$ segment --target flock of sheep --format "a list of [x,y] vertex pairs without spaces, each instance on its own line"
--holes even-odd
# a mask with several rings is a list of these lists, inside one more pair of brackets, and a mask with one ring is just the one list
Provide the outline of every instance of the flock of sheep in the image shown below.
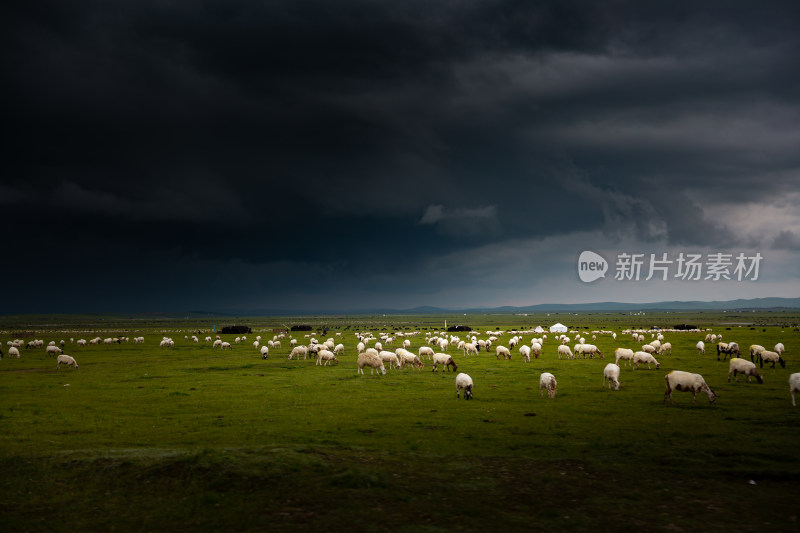
[[[506,346],[497,344],[502,331],[486,331],[486,338],[479,339],[474,334],[463,341],[459,336],[441,332],[425,333],[424,343],[416,354],[409,351],[411,344],[410,338],[422,334],[417,332],[374,335],[369,332],[357,333],[357,373],[364,374],[364,367],[370,367],[370,373],[386,374],[386,367],[399,369],[411,367],[421,371],[429,359],[434,372],[440,367],[457,372],[458,366],[454,357],[446,352],[454,347],[466,357],[483,351],[490,352],[493,345],[496,358],[510,360],[515,347],[524,362],[530,362],[531,356],[538,359],[542,354],[547,335],[541,330],[521,332],[512,336]],[[722,335],[709,334],[695,345],[700,354],[705,354],[706,343],[715,343],[718,359],[729,359],[728,382],[732,375],[737,382],[739,373],[745,375],[748,382],[752,376],[759,383],[764,382],[755,364],[772,363],[772,369],[778,363],[785,367],[783,343],[777,343],[772,351],[760,345],[751,345],[749,349],[750,361],[740,357],[741,351],[736,342],[721,342]],[[668,355],[672,353],[672,345],[664,340],[663,331],[651,332],[652,341],[642,345],[642,349],[616,348],[614,363],[608,363],[603,370],[603,386],[620,390],[620,361],[636,370],[641,365],[661,367],[655,355]],[[344,344],[331,338],[321,342],[307,334],[303,343],[292,337],[287,342],[291,348],[287,359],[316,357],[316,365],[324,366],[339,362],[338,356],[344,353]],[[697,393],[705,393],[712,404],[716,401],[716,394],[708,385],[701,374],[675,370],[665,375],[666,387],[664,402],[671,400],[674,390],[692,392],[695,405]],[[73,356],[62,353],[67,341],[50,341],[46,347],[43,340],[33,340],[26,343],[19,338],[7,342],[9,357],[20,357],[20,348],[31,349],[44,347],[46,354],[56,356],[57,370],[63,364],[77,369],[78,365]],[[596,345],[587,342],[579,332],[573,331],[576,343],[571,351],[569,345],[573,339],[564,334],[556,336],[558,358],[573,359],[577,357],[605,357]],[[280,333],[262,345],[262,336],[256,336],[252,344],[264,360],[268,358],[270,349],[279,349],[287,334]],[[552,373],[544,372],[540,375],[540,395],[555,398],[557,391],[557,379]],[[474,382],[468,374],[459,373],[456,378],[456,397],[463,391],[465,399],[473,399]],[[76,346],[120,344],[131,340],[127,337],[104,338],[97,337],[90,340],[77,339]],[[793,373],[789,380],[792,404],[796,405],[796,393],[800,391],[800,373]],[[218,337],[205,336],[204,342],[222,350],[232,349],[232,345]],[[646,330],[625,330],[622,334],[632,336],[634,342],[644,342]],[[163,337],[158,345],[162,348],[172,348],[176,344],[171,337]],[[616,340],[618,334],[608,331],[592,331],[592,338],[605,334]],[[539,334],[532,338],[529,345],[522,343],[522,334]],[[383,348],[396,342],[403,345],[392,352]],[[195,335],[183,339],[198,345],[201,340]],[[248,341],[245,335],[234,338],[234,345]],[[144,343],[144,337],[134,337],[133,343]],[[0,348],[0,359],[5,355]]]

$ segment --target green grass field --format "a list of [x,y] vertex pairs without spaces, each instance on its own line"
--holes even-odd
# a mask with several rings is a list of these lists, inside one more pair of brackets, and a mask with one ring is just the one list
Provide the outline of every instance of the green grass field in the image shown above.
[[[54,359],[37,348],[0,362],[0,531],[332,530],[468,531],[529,530],[799,531],[800,407],[791,407],[788,376],[800,369],[795,354],[800,346],[796,312],[740,314],[707,313],[631,316],[626,314],[532,315],[247,318],[237,320],[254,328],[247,341],[224,353],[202,342],[213,322],[219,328],[233,320],[114,317],[5,317],[0,335],[4,353],[8,339],[68,340],[65,352],[75,357],[80,367],[56,369]],[[474,401],[455,399],[454,373],[388,369],[386,375],[356,375],[354,331],[422,331],[410,339],[415,353],[429,330],[442,330],[445,317],[450,325],[463,321],[480,331],[505,329],[498,344],[506,344],[512,330],[562,322],[571,328],[616,330],[618,339],[599,335],[594,343],[606,354],[605,359],[558,360],[552,334],[540,359],[524,364],[515,349],[513,361],[498,361],[492,352],[466,358],[452,347],[449,352],[475,382]],[[787,368],[763,368],[765,384],[727,382],[727,362],[718,361],[711,345],[703,357],[693,347],[704,335],[693,333],[665,333],[674,355],[660,356],[661,370],[622,368],[621,391],[602,389],[602,370],[617,346],[639,348],[621,329],[673,325],[684,321],[708,328],[741,345],[785,343]],[[318,367],[313,360],[287,361],[288,339],[264,361],[251,344],[257,334],[270,339],[274,327],[307,322],[347,347],[337,366]],[[673,368],[701,373],[720,396],[713,407],[702,394],[693,407],[691,394],[675,392],[675,406],[663,406],[664,375]],[[76,347],[69,339],[144,335],[145,344]],[[556,399],[540,398],[538,379],[543,370],[555,374],[559,383]],[[165,334],[177,342],[172,350],[157,347]],[[183,338],[203,329],[198,346]]]

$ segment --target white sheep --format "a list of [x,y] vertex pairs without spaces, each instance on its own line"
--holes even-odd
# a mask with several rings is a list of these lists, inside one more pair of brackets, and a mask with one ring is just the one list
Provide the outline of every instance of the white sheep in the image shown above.
[[505,347],[499,344],[496,348],[496,357],[498,360],[502,357],[511,360],[511,354],[508,348]]
[[212,347],[213,348],[221,347],[223,341],[219,339],[217,339],[213,342]]
[[670,372],[665,376],[666,384],[666,391],[664,395],[664,404],[669,399],[671,404],[674,404],[672,394],[674,390],[692,392],[693,394],[693,404],[696,404],[696,396],[698,392],[702,392],[706,393],[711,404],[715,402],[717,395],[707,384],[701,374],[675,370]]
[[792,405],[796,406],[795,398],[795,394],[800,391],[800,373],[792,373],[789,379],[790,391],[792,399]]
[[635,354],[632,349],[622,348],[617,348],[615,351],[615,363],[618,364],[620,360],[625,360],[629,366],[632,362]]
[[464,396],[466,400],[473,399],[473,393],[472,391],[474,386],[472,378],[467,374],[463,373],[459,373],[457,376],[455,381],[457,394],[457,398],[461,397],[460,396],[460,391],[464,390]]
[[336,345],[332,351],[335,354],[339,355],[343,354],[344,350],[344,345],[340,343]]
[[451,356],[447,354],[441,353],[434,353],[433,358],[432,356],[433,364],[432,371],[435,372],[440,364],[441,365],[444,366],[444,370],[447,371],[449,366],[452,371],[457,371],[457,365]]
[[291,351],[288,356],[289,361],[295,356],[299,360],[302,355],[304,360],[307,358],[308,348],[304,345],[296,345]]
[[696,347],[700,355],[704,355],[705,353],[705,345],[703,341],[698,341],[696,345]]
[[86,346],[87,344],[87,343],[86,339],[80,339],[75,343],[79,346]]
[[755,377],[758,383],[763,383],[763,378],[759,373],[754,363],[741,358],[731,358],[729,361],[729,368],[728,381],[730,381],[731,374],[733,374],[736,382],[738,382],[738,374],[740,373],[747,376],[746,381],[749,382],[751,376]]
[[375,369],[379,369],[382,374],[386,375],[386,370],[383,362],[378,355],[371,352],[366,351],[358,355],[357,364],[358,369],[357,373],[364,375],[363,367],[368,365],[371,369],[371,375],[373,374]]
[[552,374],[547,372],[543,372],[540,377],[540,396],[543,396],[543,391],[546,390],[549,398],[553,398],[556,396],[557,388],[557,384],[555,376]]
[[759,354],[760,367],[763,368],[765,361],[769,363],[769,362],[773,363],[771,368],[775,368],[775,363],[780,363],[782,368],[785,368],[786,364],[780,355],[777,352],[765,350]]
[[477,355],[478,353],[478,346],[474,343],[465,343],[463,348],[464,350],[464,355],[467,356],[471,354],[473,355]]
[[54,345],[48,345],[46,348],[46,355],[52,355],[56,356],[63,353],[63,351],[58,347]]
[[418,356],[400,347],[396,352],[396,354],[401,363],[401,367],[405,367],[407,365],[412,365],[419,370],[423,370],[424,365]]
[[562,355],[563,355],[568,359],[574,359],[574,356],[568,345],[559,345],[558,348],[558,356],[560,360]]
[[389,369],[396,368],[400,369],[400,363],[399,359],[396,354],[382,349],[379,353],[379,357],[380,357],[384,364],[388,364]]
[[540,342],[532,342],[531,347],[531,353],[534,357],[534,358],[538,359],[541,354],[542,348],[542,346]]
[[16,358],[20,358],[20,353],[18,347],[14,346],[12,346],[8,348],[8,357],[16,356]]
[[608,363],[605,367],[603,373],[604,378],[603,383],[604,387],[608,382],[608,388],[610,389],[613,382],[615,390],[619,390],[619,385],[620,367],[616,364],[612,363]]
[[529,346],[525,345],[521,345],[519,349],[519,351],[522,357],[523,362],[530,362],[531,349]]
[[257,340],[253,342],[253,347],[257,350],[259,349],[259,345],[261,344]]
[[774,346],[774,350],[772,350],[782,356],[785,351],[785,348],[783,344],[779,342]]
[[434,354],[434,350],[431,348],[427,346],[423,346],[419,348],[418,354],[420,358],[421,359],[422,359],[426,356],[430,359],[432,358]]
[[760,345],[754,344],[755,345],[750,345],[749,350],[751,361],[751,362],[755,362],[755,361],[765,349],[764,347]]
[[60,354],[57,358],[57,370],[61,370],[60,369],[61,364],[64,364],[68,366],[72,366],[76,369],[78,369],[78,365],[73,357],[65,354]]
[[636,351],[632,360],[634,370],[637,370],[640,363],[646,363],[649,370],[651,364],[655,364],[656,368],[658,369],[660,368],[660,364],[655,358],[652,354],[641,351]]
[[723,361],[727,356],[734,357],[732,356],[739,357],[740,355],[739,347],[737,343],[731,343],[717,342],[717,359],[719,360],[720,354],[723,354]]
[[316,365],[326,366],[332,361],[338,364],[338,360],[333,352],[326,350],[320,350],[317,355]]
[[227,350],[232,350],[232,347],[230,343],[228,342],[222,342],[220,347],[221,347],[222,350],[229,349]]
[[581,343],[581,352],[585,358],[588,353],[590,358],[593,358],[596,353],[602,360],[604,358],[604,354],[600,351],[596,345],[591,344]]
[[646,344],[642,346],[642,350],[641,351],[652,354],[656,352],[656,348],[650,344]]
[[670,342],[666,342],[661,345],[661,346],[657,353],[660,355],[671,355],[672,353],[672,346]]
[[260,347],[260,353],[262,357],[262,359],[267,359],[268,357],[269,351],[269,347],[265,345]]

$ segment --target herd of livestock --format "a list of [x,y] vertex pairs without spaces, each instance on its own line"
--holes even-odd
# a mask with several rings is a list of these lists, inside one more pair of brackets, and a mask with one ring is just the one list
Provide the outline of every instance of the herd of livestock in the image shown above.
[[[484,352],[494,354],[497,359],[511,359],[516,350],[523,362],[540,357],[548,337],[543,329],[532,331],[514,331],[504,344],[499,344],[504,331],[487,331],[480,338],[472,331],[464,338],[442,331],[425,333],[423,342],[416,353],[410,351],[412,338],[423,335],[420,331],[374,335],[370,332],[355,332],[357,373],[363,374],[365,366],[384,375],[387,367],[401,369],[411,367],[421,371],[429,360],[434,372],[440,367],[457,372],[458,364],[449,351],[456,350],[466,357]],[[785,366],[784,345],[778,342],[771,351],[760,345],[749,345],[749,361],[744,356],[737,342],[722,342],[722,335],[708,333],[696,345],[699,354],[706,354],[706,342],[716,347],[717,359],[729,360],[728,380],[741,374],[762,384],[762,377],[758,370],[766,364]],[[620,362],[636,369],[641,365],[661,367],[655,356],[672,354],[672,344],[664,339],[665,330],[624,330],[621,335],[630,335],[634,342],[644,343],[646,333],[653,339],[638,350],[620,347],[615,350],[613,363],[609,362],[603,370],[603,385],[619,390]],[[338,362],[345,349],[344,343],[333,337],[322,342],[307,333],[301,341],[285,333],[277,333],[262,343],[262,336],[257,334],[251,344],[264,360],[282,347],[282,342],[289,344],[288,360],[314,357],[317,365],[324,366]],[[610,335],[616,341],[617,333],[609,331],[572,332],[552,335],[558,358],[605,358],[603,352],[594,344],[586,342],[586,336]],[[671,399],[675,390],[691,392],[695,403],[697,393],[705,393],[712,405],[717,396],[700,374],[675,370],[665,375],[666,387],[664,402]],[[58,370],[63,364],[78,369],[76,359],[64,353],[67,340],[53,341],[13,339],[7,342],[8,357],[20,358],[20,350],[44,348],[47,355],[55,356]],[[68,342],[76,346],[121,344],[132,341],[128,336],[86,339],[70,338]],[[204,343],[221,350],[232,349],[232,344],[248,343],[246,335],[238,336],[227,342],[217,336],[204,336]],[[540,377],[540,395],[555,398],[557,391],[557,379],[552,373],[543,372]],[[465,373],[459,373],[456,379],[457,398],[463,390],[465,399],[473,399],[473,379]],[[796,405],[795,395],[800,391],[800,373],[793,373],[789,380],[792,404]],[[176,341],[166,336],[159,341],[160,348],[173,348]],[[184,341],[195,344],[202,343],[197,335],[184,335]],[[133,343],[144,343],[144,337],[133,337]],[[394,350],[383,349],[396,343],[402,345]],[[523,342],[523,335],[533,335],[529,342]],[[5,355],[0,348],[0,359]]]

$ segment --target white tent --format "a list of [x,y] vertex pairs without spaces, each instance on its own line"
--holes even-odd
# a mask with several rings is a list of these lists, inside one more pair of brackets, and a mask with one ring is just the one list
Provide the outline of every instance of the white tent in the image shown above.
[[550,332],[553,333],[565,333],[568,331],[567,327],[560,323],[556,323],[550,327]]
[[534,331],[536,333],[543,333],[545,331],[541,326],[537,326]]

